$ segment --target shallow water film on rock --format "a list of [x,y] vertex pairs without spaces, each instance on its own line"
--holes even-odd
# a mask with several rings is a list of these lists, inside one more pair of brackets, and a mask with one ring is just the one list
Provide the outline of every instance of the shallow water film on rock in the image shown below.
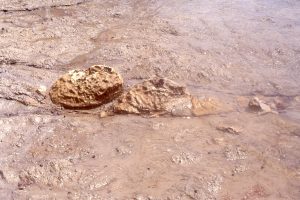
[[128,200],[252,200],[256,199],[279,200],[300,200],[300,42],[300,2],[296,0],[255,0],[249,1],[235,0],[231,1],[193,0],[186,1],[160,0],[15,0],[0,0],[0,184],[0,200],[62,200],[66,199],[79,200]]

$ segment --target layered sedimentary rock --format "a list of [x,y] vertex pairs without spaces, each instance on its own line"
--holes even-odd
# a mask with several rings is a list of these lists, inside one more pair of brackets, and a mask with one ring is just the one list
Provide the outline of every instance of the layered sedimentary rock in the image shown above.
[[121,94],[123,87],[123,81],[120,75],[116,71],[109,67],[100,65],[96,65],[84,70],[73,70],[68,73],[64,75],[55,82],[50,91],[50,97],[53,103],[63,106],[63,107],[76,109],[85,108],[90,108],[94,107],[99,106],[112,100]]

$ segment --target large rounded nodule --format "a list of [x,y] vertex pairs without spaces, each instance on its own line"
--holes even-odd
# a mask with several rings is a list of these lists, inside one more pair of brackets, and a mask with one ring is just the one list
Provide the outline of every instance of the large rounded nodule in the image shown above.
[[60,105],[66,108],[75,109],[84,109],[96,107],[113,100],[115,98],[120,95],[123,89],[123,80],[119,74],[113,69],[109,67],[100,65],[96,65],[84,70],[73,70],[64,75],[55,82],[50,91],[50,97],[53,103]]

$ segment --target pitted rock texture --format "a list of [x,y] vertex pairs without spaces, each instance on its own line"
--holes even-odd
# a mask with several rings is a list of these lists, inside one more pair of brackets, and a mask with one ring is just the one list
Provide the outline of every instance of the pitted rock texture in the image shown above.
[[199,99],[191,95],[190,94],[185,87],[178,84],[168,79],[164,78],[155,78],[143,82],[136,85],[119,97],[115,102],[113,106],[113,112],[119,114],[155,115],[189,116],[200,116],[210,114],[214,114],[220,111],[220,103],[215,100],[208,98]]
[[122,95],[116,102],[113,107],[115,113],[141,114],[164,114],[172,112],[173,107],[183,106],[188,102],[186,106],[190,107],[190,94],[186,91],[185,87],[181,86],[174,82],[170,80],[163,78],[153,78],[155,79],[148,80],[134,86],[127,92]]
[[123,87],[123,80],[119,74],[113,69],[109,67],[100,65],[96,65],[91,67],[86,70],[73,70],[68,73],[64,75],[55,82],[50,91],[50,97],[53,103],[58,104],[66,108],[80,109],[87,108],[91,108],[99,106],[112,100],[122,93]]

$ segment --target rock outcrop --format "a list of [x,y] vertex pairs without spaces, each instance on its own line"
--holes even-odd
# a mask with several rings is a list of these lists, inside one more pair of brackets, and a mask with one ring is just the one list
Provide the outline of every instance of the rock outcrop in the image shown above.
[[91,108],[99,106],[112,100],[121,94],[123,87],[123,81],[120,75],[110,67],[100,65],[96,65],[91,67],[86,70],[73,70],[68,73],[64,75],[55,82],[50,91],[50,97],[53,103],[60,105],[66,108],[76,109],[87,108]]
[[53,103],[61,105],[66,108],[76,109],[93,108],[112,101],[113,103],[111,107],[109,104],[106,110],[101,112],[99,116],[104,117],[108,115],[119,114],[155,115],[190,116],[199,116],[216,113],[218,110],[218,103],[211,99],[199,99],[189,94],[185,87],[165,78],[154,78],[135,85],[121,95],[123,87],[123,79],[113,69],[105,66],[93,66],[86,70],[74,70],[62,76],[52,87],[50,91],[50,96]]
[[134,86],[128,91],[119,97],[119,99],[114,103],[113,108],[113,112],[120,114],[156,115],[165,115],[167,114],[175,116],[197,116],[214,113],[217,109],[216,103],[212,100],[205,99],[201,100],[191,96],[187,91],[185,87],[181,86],[174,82],[170,80],[163,78],[153,78],[155,79],[148,80]]
[[268,105],[263,102],[257,97],[253,97],[249,102],[248,106],[251,111],[258,112],[263,112],[265,113],[270,112],[272,111],[269,105]]
[[192,115],[195,116],[201,116],[206,115],[215,114],[221,111],[220,104],[221,106],[221,103],[211,98],[206,98],[200,99],[193,97],[191,98],[192,106]]
[[186,91],[185,87],[181,86],[174,82],[170,80],[161,78],[157,78],[148,80],[134,86],[128,91],[122,95],[120,97],[115,103],[113,108],[115,113],[141,114],[163,114],[172,111],[172,107],[178,104],[182,107],[187,106],[189,110],[191,106],[190,100],[190,94]]

